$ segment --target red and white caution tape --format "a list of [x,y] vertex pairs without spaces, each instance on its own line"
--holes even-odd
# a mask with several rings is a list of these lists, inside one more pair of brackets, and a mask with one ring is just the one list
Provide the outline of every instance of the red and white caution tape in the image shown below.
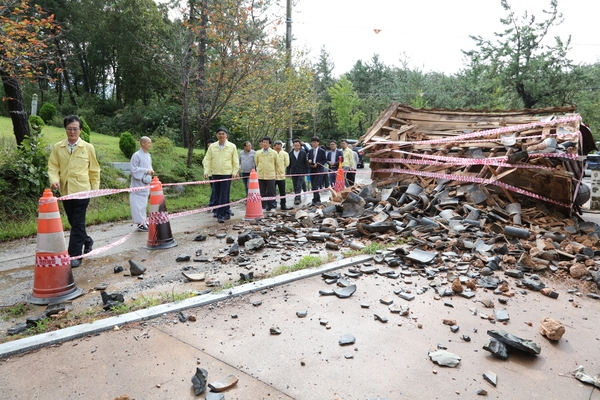
[[440,173],[417,170],[395,169],[379,169],[372,172],[381,173],[387,173],[404,174],[420,176],[439,179],[459,181],[487,185],[493,185],[530,197],[543,201],[561,206],[562,207],[569,208],[572,206],[567,204],[548,198],[526,190],[507,184],[496,179],[487,179],[470,176]]

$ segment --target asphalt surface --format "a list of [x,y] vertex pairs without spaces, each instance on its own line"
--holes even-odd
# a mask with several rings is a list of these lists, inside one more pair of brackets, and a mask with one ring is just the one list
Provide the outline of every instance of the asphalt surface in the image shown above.
[[[208,382],[216,382],[232,374],[240,381],[224,393],[226,399],[439,399],[476,397],[478,389],[486,390],[488,399],[600,399],[600,391],[575,379],[571,372],[581,364],[592,377],[600,374],[600,335],[598,331],[599,301],[572,290],[580,284],[575,280],[543,280],[560,295],[557,299],[517,288],[511,278],[508,285],[517,294],[501,306],[495,293],[478,289],[473,300],[456,296],[438,299],[431,288],[418,295],[418,289],[428,287],[430,282],[417,274],[393,280],[376,274],[365,274],[349,281],[357,286],[356,292],[348,299],[320,295],[318,291],[331,288],[320,276],[323,271],[333,270],[341,273],[373,263],[366,255],[267,280],[245,284],[217,294],[210,294],[0,345],[0,368],[2,399],[112,399],[171,399],[204,398],[207,392],[195,397],[191,379],[198,367],[208,370]],[[506,361],[495,358],[483,349],[490,329],[501,329],[539,344],[542,352],[535,357],[514,351]],[[565,325],[566,333],[559,342],[550,341],[539,334],[539,321],[549,316]],[[442,347],[462,358],[455,368],[439,366],[430,360],[428,352]],[[494,314],[480,301],[492,299],[497,309],[505,308],[511,319],[505,323],[493,323],[481,317],[481,313]],[[392,306],[410,306],[410,313],[405,317],[393,312],[382,301],[393,300]],[[172,225],[175,238],[195,223],[191,219]],[[417,294],[414,301],[405,301],[394,293],[401,288]],[[489,370],[498,376],[497,386],[490,385],[481,375]],[[355,337],[355,344],[341,347],[338,340],[349,333]],[[441,322],[445,319],[456,319],[459,330],[455,334]],[[586,212],[584,219],[600,222],[600,215]],[[184,322],[179,321],[180,311],[193,318]],[[307,315],[301,319],[296,313],[305,311]],[[281,333],[272,335],[271,328],[277,328]]]

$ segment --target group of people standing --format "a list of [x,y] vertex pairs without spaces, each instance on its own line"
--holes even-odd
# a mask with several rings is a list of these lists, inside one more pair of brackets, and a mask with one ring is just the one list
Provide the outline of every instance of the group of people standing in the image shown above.
[[[278,140],[273,143],[270,137],[262,138],[260,151],[253,151],[251,142],[246,141],[240,154],[234,144],[228,141],[229,132],[224,127],[216,131],[217,141],[210,141],[203,161],[204,177],[211,180],[211,197],[208,206],[221,206],[214,209],[213,215],[222,223],[233,215],[229,206],[231,181],[241,175],[247,195],[249,176],[253,169],[257,170],[260,193],[263,198],[275,197],[278,190],[281,210],[288,210],[286,199],[286,175],[291,175],[295,195],[294,204],[300,205],[302,191],[307,191],[306,179],[309,175],[313,193],[312,204],[321,205],[318,189],[323,187],[323,177],[329,172],[331,182],[335,183],[336,173],[340,167],[346,171],[346,186],[353,184],[357,162],[356,155],[345,140],[340,141],[342,149],[338,151],[336,141],[330,141],[330,153],[321,147],[319,137],[312,137],[310,148],[299,139],[293,139],[293,149],[288,153],[283,150],[283,143]],[[100,179],[100,168],[93,146],[80,137],[83,124],[79,117],[73,115],[65,118],[64,123],[67,138],[53,146],[49,159],[48,172],[52,189],[59,189],[62,196],[86,191],[99,189]],[[140,148],[130,159],[131,182],[130,187],[137,189],[130,192],[130,205],[133,222],[137,225],[137,231],[148,232],[146,210],[150,191],[149,186],[154,173],[150,152],[152,140],[144,135],[140,140]],[[90,198],[63,200],[63,204],[71,229],[68,252],[72,258],[92,251],[94,241],[86,232],[86,214]],[[274,211],[278,205],[275,199],[264,199],[261,207],[267,211]],[[81,266],[81,257],[70,260],[73,268]]]

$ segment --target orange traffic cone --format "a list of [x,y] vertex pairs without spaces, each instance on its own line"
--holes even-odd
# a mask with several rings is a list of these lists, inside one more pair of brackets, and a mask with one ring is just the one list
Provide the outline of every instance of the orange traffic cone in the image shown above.
[[248,187],[248,192],[246,202],[246,211],[245,220],[252,220],[258,218],[263,218],[262,205],[262,201],[260,193],[258,181],[258,177],[256,171],[253,169],[250,174],[249,178]]
[[31,304],[44,305],[60,302],[76,298],[83,294],[83,289],[77,288],[74,281],[65,239],[57,201],[50,189],[46,189],[39,201],[39,210],[37,236],[36,258],[34,276],[33,293],[27,300]]
[[339,160],[338,169],[336,175],[336,179],[334,189],[337,192],[341,192],[345,187],[345,182],[344,171],[342,168],[342,157],[340,157]]
[[157,176],[154,177],[151,183],[150,204],[150,211],[148,237],[146,249],[165,249],[177,246],[177,244],[173,238],[163,192],[162,185]]

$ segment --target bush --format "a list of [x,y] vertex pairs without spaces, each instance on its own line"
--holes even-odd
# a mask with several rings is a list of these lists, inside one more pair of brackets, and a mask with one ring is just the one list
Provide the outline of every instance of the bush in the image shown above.
[[45,125],[44,121],[41,117],[33,115],[31,115],[28,120],[29,124],[35,135],[40,135]]
[[152,153],[157,155],[164,156],[168,156],[174,154],[174,147],[173,142],[168,138],[164,137],[160,137],[153,141],[152,146]]
[[89,126],[86,121],[83,117],[80,117],[80,118],[82,122],[82,126],[81,135],[86,142],[90,143],[90,141],[91,131]]
[[119,143],[119,147],[121,151],[125,156],[126,158],[130,159],[135,152],[137,148],[136,140],[134,138],[129,132],[123,132],[120,136]]
[[57,114],[57,110],[55,106],[49,102],[45,102],[42,106],[39,111],[39,117],[46,123],[50,123]]
[[31,210],[35,210],[35,206],[45,187],[49,186],[49,181],[47,169],[48,155],[44,138],[33,131],[31,135],[26,137],[18,147],[8,155],[7,159],[0,166],[0,212],[15,217],[28,214]]

